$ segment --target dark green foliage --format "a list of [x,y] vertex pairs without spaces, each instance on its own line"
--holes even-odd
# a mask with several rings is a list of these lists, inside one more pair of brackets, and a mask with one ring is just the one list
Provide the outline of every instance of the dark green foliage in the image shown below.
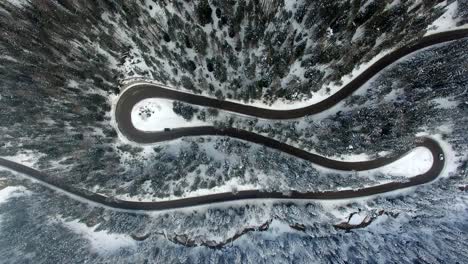
[[193,117],[198,111],[199,110],[189,105],[178,101],[174,101],[173,104],[173,111],[177,114],[181,116],[188,121],[192,120]]
[[212,19],[212,10],[209,4],[208,0],[200,0],[196,5],[195,10],[198,19],[201,25],[205,25],[213,22]]

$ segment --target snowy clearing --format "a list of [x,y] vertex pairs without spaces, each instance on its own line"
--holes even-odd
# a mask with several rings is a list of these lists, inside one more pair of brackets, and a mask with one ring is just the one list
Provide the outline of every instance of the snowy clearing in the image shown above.
[[356,213],[351,216],[351,219],[349,219],[348,224],[353,225],[358,225],[360,224],[366,219],[367,215],[363,213],[364,214]]
[[[416,136],[425,136],[433,138],[435,140],[437,140],[444,152],[445,165],[439,177],[439,178],[444,177],[448,177],[454,174],[457,170],[458,166],[462,164],[463,161],[467,159],[468,153],[457,153],[453,148],[450,143],[447,142],[442,139],[442,135],[438,134],[434,135],[431,135],[427,132],[421,132],[416,134]],[[446,129],[446,125],[441,125],[438,129],[442,130]]]
[[437,104],[436,108],[443,109],[448,109],[453,108],[458,106],[460,102],[451,98],[447,98],[442,97],[434,99],[432,101]]
[[380,168],[373,170],[368,171],[368,173],[378,172],[394,176],[412,177],[418,175],[422,174],[428,171],[431,167],[433,163],[433,158],[431,151],[424,147],[417,147],[402,158],[392,163]]
[[136,247],[136,243],[129,235],[117,234],[108,233],[107,231],[96,231],[99,224],[93,227],[89,227],[85,224],[78,221],[80,220],[67,221],[59,216],[58,222],[73,232],[80,235],[89,241],[92,250],[97,253],[106,254],[112,253],[120,249],[125,248],[131,248]]
[[10,198],[18,197],[31,194],[32,193],[23,186],[8,186],[0,190],[0,204],[7,202]]
[[[411,151],[401,158],[394,162],[379,168],[371,170],[360,172],[355,172],[359,175],[368,175],[376,173],[383,173],[388,175],[406,177],[412,177],[424,173],[430,169],[433,163],[433,157],[431,151],[424,147],[417,147]],[[361,153],[362,154],[347,155],[343,155],[339,156],[331,157],[333,159],[345,161],[350,162],[354,162],[370,160],[369,154]],[[329,169],[320,167],[320,171],[329,172],[334,171]],[[380,154],[386,154],[385,152]]]
[[41,153],[39,154],[32,152],[34,151],[27,150],[23,150],[25,151],[20,152],[13,156],[2,156],[1,158],[18,163],[30,167],[34,167],[34,166],[38,161],[41,157],[45,156],[46,155]]
[[[360,172],[356,172],[356,177],[369,177],[375,174],[380,173],[397,177],[404,177],[408,178],[425,173],[430,169],[433,163],[433,157],[431,152],[425,147],[417,147],[403,157],[396,161],[380,168]],[[248,184],[240,183],[238,178],[233,178],[226,182],[221,186],[217,186],[211,189],[199,189],[194,191],[184,192],[181,196],[171,195],[164,197],[155,197],[150,194],[131,196],[127,194],[114,196],[118,199],[130,201],[142,201],[149,202],[175,200],[175,199],[188,198],[219,193],[230,192],[234,193],[240,191],[247,190],[260,189],[259,185]],[[345,161],[353,161],[351,162],[367,160],[369,156],[365,154],[358,155],[352,155]],[[322,167],[314,164],[313,166],[321,172],[324,173],[343,173],[342,171],[334,170]],[[271,175],[255,174],[262,181],[268,180]],[[345,190],[348,188],[339,188],[339,190]],[[387,183],[385,182],[381,182],[380,184]]]
[[430,25],[429,24],[428,29],[425,35],[429,35],[438,33],[451,30],[463,28],[467,28],[468,25],[465,25],[457,27],[459,20],[457,17],[458,5],[458,1],[455,1],[447,6],[447,1],[444,1],[438,4],[439,7],[446,5],[445,8],[446,12],[442,15]]
[[24,7],[30,4],[29,1],[25,0],[9,0],[9,3],[14,5],[20,8],[23,7]]
[[149,98],[141,101],[134,106],[131,114],[132,122],[136,129],[143,131],[162,131],[166,128],[192,127],[208,125],[209,123],[198,120],[195,116],[189,121],[185,120],[182,116],[176,114],[173,110],[173,104],[174,100],[155,98]]

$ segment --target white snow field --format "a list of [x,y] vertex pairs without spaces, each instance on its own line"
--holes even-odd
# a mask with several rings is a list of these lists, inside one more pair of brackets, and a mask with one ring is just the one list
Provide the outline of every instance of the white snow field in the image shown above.
[[136,129],[143,131],[162,131],[166,128],[191,127],[209,125],[209,123],[198,120],[195,116],[189,121],[185,120],[182,116],[178,115],[172,110],[173,106],[173,100],[154,98],[149,98],[143,100],[136,104],[132,110],[131,116],[133,124]]
[[27,150],[25,150],[17,153],[16,155],[12,156],[2,156],[0,157],[29,167],[33,167],[33,169],[35,165],[41,157],[45,156],[45,154],[39,153],[35,153],[31,151]]
[[447,11],[442,15],[430,25],[428,26],[428,30],[425,35],[429,35],[446,31],[463,28],[467,28],[468,26],[467,24],[460,26],[456,26],[459,21],[457,17],[458,5],[458,1],[455,1],[448,5],[446,0],[436,6],[441,7],[446,6],[443,8]]
[[418,147],[410,152],[404,157],[390,164],[376,170],[382,173],[397,176],[412,177],[427,172],[431,167],[433,163],[433,157],[431,152],[427,148],[423,147]]
[[0,204],[7,202],[10,198],[19,197],[25,195],[29,195],[32,193],[23,186],[8,186],[0,190]]
[[109,254],[119,250],[123,248],[131,248],[136,247],[136,241],[132,239],[129,235],[117,234],[108,233],[107,231],[95,231],[100,224],[90,227],[89,227],[84,223],[79,222],[79,220],[67,221],[60,217],[58,219],[51,222],[57,222],[61,224],[74,233],[80,235],[84,238],[89,241],[92,250],[97,253],[104,254]]
[[[355,172],[356,181],[360,179],[358,178],[369,177],[379,173],[395,177],[410,178],[427,172],[431,167],[433,163],[433,157],[431,151],[423,147],[418,147],[408,152],[405,156],[389,164],[379,168],[365,171]],[[352,155],[345,155],[330,157],[330,158],[343,161],[354,162],[370,160],[369,156],[363,153],[364,154]],[[341,172],[315,165],[313,166],[323,173]],[[349,188],[343,187],[338,190],[345,190]],[[380,182],[380,184],[387,183],[388,181]]]
[[366,219],[367,215],[358,213],[356,213],[352,215],[351,219],[349,219],[348,224],[353,225],[358,225],[360,224]]

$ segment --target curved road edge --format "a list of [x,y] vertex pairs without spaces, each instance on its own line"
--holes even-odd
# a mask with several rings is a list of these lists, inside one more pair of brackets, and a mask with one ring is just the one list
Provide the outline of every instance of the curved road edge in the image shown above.
[[[436,179],[443,169],[445,164],[444,160],[439,159],[439,155],[443,155],[443,151],[438,142],[430,138],[418,138],[416,145],[424,147],[430,150],[433,156],[433,163],[430,169],[424,173],[410,178],[404,182],[393,182],[355,190],[328,191],[320,192],[301,192],[293,191],[287,194],[280,192],[266,192],[259,190],[247,190],[236,193],[228,192],[166,201],[148,202],[125,201],[116,199],[73,187],[63,183],[62,179],[54,178],[42,172],[15,162],[0,158],[0,166],[28,176],[66,192],[92,202],[112,208],[126,210],[136,210],[147,211],[165,210],[217,203],[241,200],[262,199],[285,199],[290,200],[297,199],[320,200],[330,200],[356,198],[379,194],[423,184],[430,182]],[[396,158],[388,159],[379,159],[372,161],[371,165],[378,163],[384,163],[382,166],[390,163],[400,157],[404,156],[407,153],[403,153]]]
[[[213,107],[246,115],[269,119],[289,119],[316,114],[328,109],[350,95],[376,74],[399,59],[415,51],[434,45],[468,37],[468,28],[434,34],[423,37],[417,42],[400,48],[384,56],[337,92],[321,102],[302,108],[281,111],[255,107],[182,92],[165,88],[151,83],[136,85],[122,93],[116,105],[115,114],[118,129],[129,139],[138,143],[151,143],[178,138],[185,136],[218,135],[233,137],[265,145],[328,168],[350,171],[367,170],[386,165],[402,157],[405,153],[391,157],[362,162],[345,162],[332,160],[310,153],[280,142],[251,132],[230,128],[225,129],[210,127],[182,128],[167,131],[171,133],[155,132],[147,133],[135,129],[131,121],[131,110],[135,104],[143,99],[157,97],[182,101],[203,106]],[[438,158],[443,154],[443,150],[435,140],[428,138],[419,138],[415,145],[425,147],[430,150],[433,156],[433,164],[427,172],[410,178],[404,182],[393,182],[356,190],[329,191],[319,192],[301,192],[293,191],[287,194],[280,192],[265,192],[258,190],[247,190],[236,193],[222,193],[167,201],[153,202],[139,202],[118,200],[63,184],[61,179],[54,178],[42,172],[15,162],[0,158],[0,165],[6,168],[28,176],[69,193],[99,204],[112,208],[128,210],[163,210],[239,200],[253,199],[345,199],[363,197],[415,186],[435,180],[444,168],[445,161]]]
[[285,110],[279,110],[257,107],[246,104],[236,102],[220,100],[215,98],[178,90],[159,84],[142,81],[131,82],[124,86],[117,103],[116,111],[124,105],[127,105],[126,109],[128,109],[128,104],[132,103],[136,100],[124,100],[130,97],[138,99],[136,103],[147,98],[161,98],[180,101],[196,105],[215,108],[255,117],[267,119],[290,119],[299,118],[304,116],[317,114],[330,108],[349,96],[382,70],[404,57],[417,51],[436,45],[468,37],[468,28],[443,32],[425,36],[415,42],[399,48],[387,54],[378,60],[335,93],[323,100],[305,107]]

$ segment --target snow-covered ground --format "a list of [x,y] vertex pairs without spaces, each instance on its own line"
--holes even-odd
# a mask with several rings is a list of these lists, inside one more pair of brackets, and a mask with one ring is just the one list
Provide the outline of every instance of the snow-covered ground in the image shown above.
[[[364,153],[359,153],[361,154],[343,154],[343,155],[328,157],[331,159],[345,161],[350,162],[354,162],[370,160],[370,156],[368,154]],[[352,149],[351,146],[351,145],[347,148]]]
[[457,107],[460,102],[451,98],[447,98],[442,97],[438,98],[431,100],[438,105],[435,107],[442,109],[448,109],[452,108]]
[[468,24],[456,27],[459,20],[456,15],[458,10],[458,1],[454,1],[454,2],[448,5],[446,0],[437,5],[437,7],[445,7],[446,12],[442,15],[430,25],[428,26],[428,30],[425,35],[429,35],[446,31],[462,28],[468,28]]
[[17,6],[18,7],[23,7],[29,4],[30,4],[30,2],[26,0],[9,0],[9,3]]
[[367,215],[358,213],[356,213],[351,216],[351,219],[349,219],[348,224],[353,225],[358,225],[360,224],[366,219]]
[[3,203],[7,202],[9,198],[19,197],[25,195],[30,195],[30,191],[28,190],[23,186],[8,186],[0,190],[0,204]]
[[402,158],[392,163],[381,168],[374,170],[382,173],[397,176],[412,177],[427,172],[431,167],[433,163],[433,157],[431,152],[427,148],[423,147],[418,147],[412,151]]
[[199,120],[194,116],[189,122],[179,115],[177,115],[173,110],[173,100],[154,98],[149,98],[141,101],[134,106],[131,114],[132,122],[136,129],[143,131],[161,131],[167,128],[190,127],[209,125],[209,123]]
[[209,189],[206,188],[188,192],[185,193],[181,196],[172,195],[165,197],[155,197],[149,194],[147,195],[143,195],[131,196],[127,194],[123,195],[116,195],[115,198],[128,201],[165,201],[179,199],[184,198],[195,197],[213,194],[219,193],[232,192],[234,193],[239,191],[248,190],[258,189],[259,187],[258,185],[250,184],[241,184],[239,178],[233,178],[227,181],[222,185]]
[[132,248],[136,247],[136,241],[132,239],[129,235],[108,233],[107,231],[96,231],[99,225],[89,227],[85,224],[78,221],[79,220],[67,221],[59,216],[58,218],[51,221],[53,224],[57,223],[61,224],[67,228],[74,233],[80,235],[84,238],[89,241],[92,251],[102,254],[107,254],[112,253],[120,249],[125,248]]
[[0,157],[29,167],[34,167],[34,166],[42,156],[45,156],[45,154],[38,154],[28,150],[25,150],[20,152],[13,156],[2,156]]
[[[10,198],[18,197],[31,194],[32,193],[23,186],[8,186],[2,189],[1,184],[0,186],[0,205],[7,202]],[[2,213],[0,210],[0,225],[2,222]],[[0,181],[2,180],[1,178]]]
[[[445,165],[439,177],[448,177],[457,171],[457,169],[468,156],[468,153],[464,153],[461,155],[457,153],[449,143],[443,140],[441,134],[431,135],[426,132],[421,132],[415,135],[418,136],[425,136],[430,137],[437,140],[444,152]],[[439,128],[440,131],[446,131],[451,128],[446,125],[441,125]]]
[[[433,163],[433,157],[431,152],[427,148],[423,147],[417,147],[409,152],[408,154],[403,157],[392,163],[377,169],[366,171],[369,173],[379,172],[390,175],[397,176],[412,177],[423,173],[430,169]],[[366,153],[360,153],[362,154],[348,155],[344,155],[333,157],[335,159],[339,160],[356,162],[369,160],[370,158]]]

